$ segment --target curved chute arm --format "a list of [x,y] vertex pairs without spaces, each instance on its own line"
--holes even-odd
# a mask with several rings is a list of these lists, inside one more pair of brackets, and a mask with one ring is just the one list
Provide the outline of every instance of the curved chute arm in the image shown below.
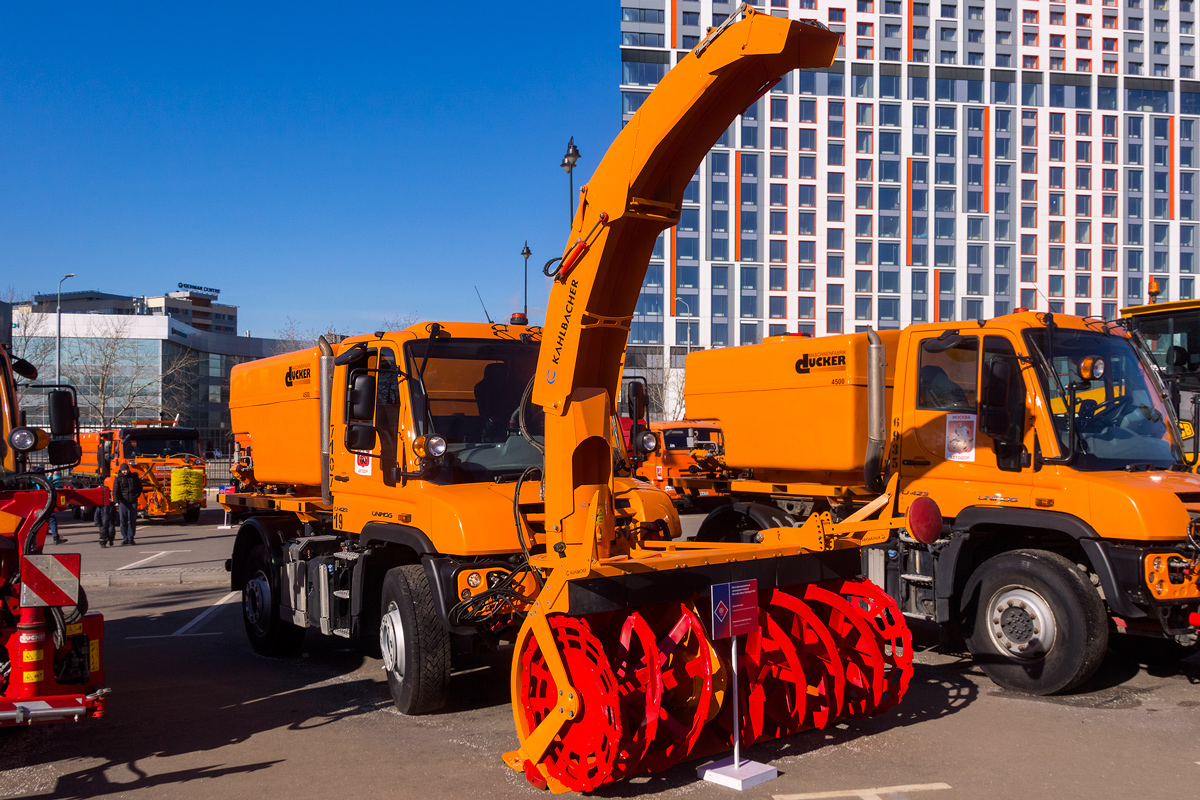
[[551,414],[565,414],[566,401],[577,387],[601,387],[613,392],[618,386],[629,325],[656,237],[678,221],[683,193],[703,158],[738,115],[792,69],[827,67],[831,63],[841,36],[816,23],[774,17],[748,10],[745,19],[716,31],[668,72],[614,141],[582,192],[567,250],[569,254],[580,239],[592,241],[570,270],[561,270],[551,292],[534,399]]
[[563,558],[574,556],[581,567],[610,538],[612,511],[608,488],[612,476],[610,416],[619,385],[631,318],[657,236],[678,222],[684,190],[706,154],[736,117],[789,71],[830,65],[841,37],[818,23],[768,16],[743,5],[744,18],[715,29],[667,73],[611,145],[581,195],[570,238],[551,291],[532,399],[546,410],[546,518],[549,542]]

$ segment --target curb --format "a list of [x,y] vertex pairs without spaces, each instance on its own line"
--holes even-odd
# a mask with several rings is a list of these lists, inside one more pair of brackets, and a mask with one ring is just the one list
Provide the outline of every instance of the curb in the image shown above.
[[205,571],[164,569],[166,570],[143,570],[115,571],[96,573],[86,573],[81,577],[80,585],[85,588],[111,588],[152,585],[229,585],[229,575],[223,570]]

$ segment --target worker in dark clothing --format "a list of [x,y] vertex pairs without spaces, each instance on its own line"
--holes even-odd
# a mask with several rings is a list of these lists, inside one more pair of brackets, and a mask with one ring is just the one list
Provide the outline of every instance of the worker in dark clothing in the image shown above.
[[136,531],[137,504],[142,491],[142,483],[140,477],[131,471],[128,463],[122,463],[118,474],[114,480],[113,493],[118,509],[123,545],[133,545]]
[[95,523],[99,529],[99,541],[101,548],[114,543],[114,534],[117,518],[117,510],[112,490],[108,494],[108,503],[96,508]]

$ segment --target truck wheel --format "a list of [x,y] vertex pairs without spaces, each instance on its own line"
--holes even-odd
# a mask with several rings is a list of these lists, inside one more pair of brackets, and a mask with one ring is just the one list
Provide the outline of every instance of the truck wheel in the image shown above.
[[186,524],[194,524],[198,521],[200,514],[200,508],[190,508],[185,511],[183,519]]
[[247,579],[242,590],[242,606],[245,629],[252,648],[259,654],[274,657],[294,654],[300,650],[306,629],[283,619],[279,616],[280,599],[277,570],[272,566],[266,546],[260,545],[250,552],[245,568]]
[[79,506],[71,506],[71,515],[74,520],[79,520],[83,518],[83,509]]
[[97,509],[95,506],[89,506],[91,507],[84,508],[81,513],[83,519],[89,521],[93,521],[96,515]]
[[432,712],[443,707],[448,699],[451,668],[451,642],[449,634],[441,624],[424,567],[418,563],[393,568],[386,574],[382,588],[380,636],[380,647],[393,700],[400,713],[416,715]]
[[1065,557],[1045,550],[1019,550],[995,556],[978,567],[966,584],[964,603],[974,602],[974,624],[965,641],[976,662],[993,681],[1004,688],[1036,695],[1046,695],[1066,691],[1091,678],[1103,659],[1107,646],[1108,630],[1104,603],[1088,580],[1086,574]]
[[754,543],[761,528],[749,515],[744,513],[733,505],[724,505],[712,511],[702,522],[694,539],[703,542]]

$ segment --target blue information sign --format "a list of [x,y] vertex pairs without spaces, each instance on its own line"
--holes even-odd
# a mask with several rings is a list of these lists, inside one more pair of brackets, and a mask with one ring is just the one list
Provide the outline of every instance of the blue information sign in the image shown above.
[[756,578],[742,581],[712,585],[712,627],[714,640],[750,633],[758,629],[758,599]]

